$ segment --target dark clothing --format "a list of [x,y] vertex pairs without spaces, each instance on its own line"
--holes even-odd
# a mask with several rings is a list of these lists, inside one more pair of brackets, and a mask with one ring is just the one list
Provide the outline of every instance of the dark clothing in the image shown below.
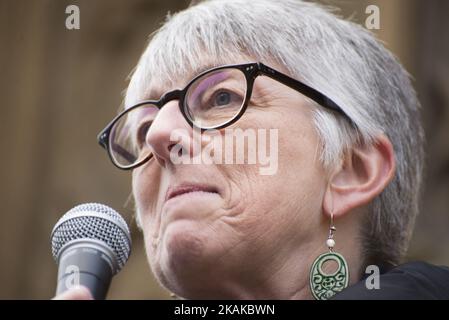
[[380,289],[367,289],[366,284],[366,280],[370,283],[369,279],[366,278],[335,295],[332,299],[339,300],[401,300],[442,299],[449,299],[449,267],[441,266],[436,266],[423,262],[411,262],[393,268],[386,273],[380,274],[379,279]]

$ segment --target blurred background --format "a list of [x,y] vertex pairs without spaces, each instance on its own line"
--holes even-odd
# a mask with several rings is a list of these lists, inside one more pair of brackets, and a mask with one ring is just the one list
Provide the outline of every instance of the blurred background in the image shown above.
[[[128,77],[144,49],[150,34],[162,24],[168,11],[175,12],[188,6],[188,0],[0,0],[0,97],[1,101],[0,126],[1,147],[0,226],[0,299],[46,299],[52,297],[55,289],[57,269],[51,255],[49,236],[53,226],[60,216],[77,204],[88,202],[99,202],[109,205],[124,215],[130,225],[133,236],[133,252],[127,265],[113,281],[109,295],[110,299],[164,299],[170,297],[155,281],[146,262],[140,231],[136,228],[130,198],[131,174],[114,168],[96,141],[96,135],[115,114],[120,105]],[[423,107],[423,115],[427,137],[427,174],[421,213],[418,219],[407,260],[425,260],[432,263],[449,265],[449,0],[354,0],[332,1],[319,1],[339,7],[341,15],[364,25],[368,14],[364,12],[369,4],[377,5],[380,10],[380,30],[373,30],[398,57],[412,75]],[[65,28],[66,8],[70,5],[77,5],[80,10],[80,30],[69,30]]]

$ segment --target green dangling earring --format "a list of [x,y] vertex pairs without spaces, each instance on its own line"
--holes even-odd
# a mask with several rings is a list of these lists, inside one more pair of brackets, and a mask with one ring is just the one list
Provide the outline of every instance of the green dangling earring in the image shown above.
[[[333,251],[335,244],[333,237],[336,229],[333,223],[333,213],[331,213],[331,218],[329,234],[326,244],[329,250],[330,251],[322,254],[316,258],[311,268],[309,279],[310,287],[313,297],[318,300],[327,300],[347,287],[349,282],[349,272],[346,260],[344,258],[341,254]],[[322,269],[322,265],[329,260],[334,260],[338,265],[337,269],[335,272],[328,274],[324,273]]]

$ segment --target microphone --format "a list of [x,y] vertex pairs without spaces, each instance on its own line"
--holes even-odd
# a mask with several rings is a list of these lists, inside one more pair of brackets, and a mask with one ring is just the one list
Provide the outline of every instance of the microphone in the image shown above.
[[105,299],[112,277],[120,271],[127,261],[131,251],[131,241],[130,232],[126,223],[120,214],[106,205],[95,203],[87,203],[76,206],[61,217],[52,230],[51,236],[52,254],[58,266],[57,288],[56,292],[57,296],[76,285],[83,285],[89,289],[94,299]]

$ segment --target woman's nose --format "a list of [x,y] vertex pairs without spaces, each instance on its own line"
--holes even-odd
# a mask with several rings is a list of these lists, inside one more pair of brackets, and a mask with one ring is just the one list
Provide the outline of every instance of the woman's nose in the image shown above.
[[169,102],[161,108],[148,131],[146,138],[146,142],[151,149],[160,166],[165,167],[172,163],[170,156],[171,149],[179,143],[184,150],[190,150],[191,133],[192,129],[181,113],[178,100],[174,100]]

